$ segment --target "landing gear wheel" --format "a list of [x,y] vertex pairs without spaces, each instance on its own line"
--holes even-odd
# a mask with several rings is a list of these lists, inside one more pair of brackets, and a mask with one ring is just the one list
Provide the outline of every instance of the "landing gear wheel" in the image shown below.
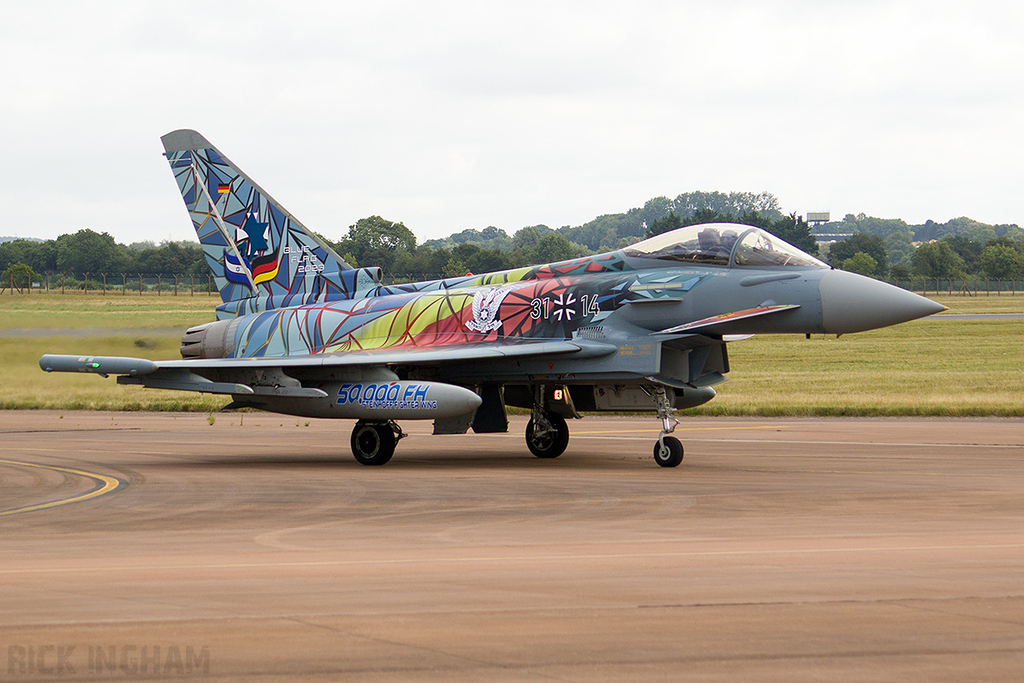
[[569,442],[569,430],[565,420],[561,415],[553,412],[546,412],[543,418],[550,424],[546,429],[544,423],[538,424],[531,418],[527,425],[526,432],[526,441],[529,449],[537,458],[556,458],[564,452]]
[[682,463],[684,456],[684,452],[682,444],[677,438],[670,436],[665,436],[654,444],[654,459],[659,466],[666,467],[676,467]]
[[396,444],[396,438],[395,433],[390,423],[374,423],[361,421],[356,424],[351,436],[351,448],[354,456],[359,463],[370,466],[378,466],[386,464],[393,456]]

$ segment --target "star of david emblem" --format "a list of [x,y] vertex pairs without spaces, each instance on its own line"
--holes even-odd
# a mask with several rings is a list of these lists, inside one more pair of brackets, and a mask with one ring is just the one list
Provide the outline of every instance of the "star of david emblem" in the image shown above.
[[269,246],[264,236],[266,230],[270,223],[259,223],[254,214],[249,214],[246,218],[245,224],[241,228],[246,234],[248,238],[248,257],[252,258],[261,252],[268,250]]

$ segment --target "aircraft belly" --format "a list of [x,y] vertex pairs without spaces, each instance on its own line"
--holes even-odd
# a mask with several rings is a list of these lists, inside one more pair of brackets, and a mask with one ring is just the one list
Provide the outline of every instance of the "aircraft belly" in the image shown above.
[[652,340],[643,338],[619,345],[616,353],[598,357],[577,357],[572,354],[549,357],[531,357],[490,361],[479,361],[471,364],[449,365],[429,370],[429,377],[462,384],[472,384],[482,382],[521,383],[525,380],[530,383],[550,382],[587,383],[609,380],[634,383],[649,383],[653,380],[668,386],[705,386],[722,382],[729,368],[724,342],[690,335],[686,340]]
[[575,358],[570,354],[554,357],[530,357],[519,359],[505,359],[493,361],[481,361],[470,364],[445,366],[441,374],[445,380],[466,383],[481,381],[515,382],[527,377],[532,380],[553,379],[570,376],[582,380],[605,377],[626,378],[630,377],[641,378],[656,372],[659,368],[661,351],[659,342],[645,342],[620,346],[617,352],[600,357]]

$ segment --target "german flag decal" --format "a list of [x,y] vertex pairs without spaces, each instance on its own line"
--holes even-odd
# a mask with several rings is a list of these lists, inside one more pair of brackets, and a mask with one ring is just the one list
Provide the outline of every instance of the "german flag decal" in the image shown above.
[[272,254],[264,256],[251,260],[251,270],[254,283],[258,284],[272,280],[276,277],[279,271],[279,262],[277,254]]

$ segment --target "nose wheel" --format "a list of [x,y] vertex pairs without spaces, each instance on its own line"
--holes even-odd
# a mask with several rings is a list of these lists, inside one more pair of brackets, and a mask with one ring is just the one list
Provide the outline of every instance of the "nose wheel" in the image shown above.
[[666,467],[676,467],[682,463],[684,456],[684,450],[682,444],[677,438],[665,435],[654,444],[654,459],[659,466]]
[[644,389],[655,401],[658,417],[662,422],[662,431],[654,445],[653,453],[655,461],[660,467],[676,467],[682,463],[684,456],[683,446],[677,438],[669,435],[680,422],[674,415],[675,408],[668,399],[664,386],[657,385],[653,387]]

